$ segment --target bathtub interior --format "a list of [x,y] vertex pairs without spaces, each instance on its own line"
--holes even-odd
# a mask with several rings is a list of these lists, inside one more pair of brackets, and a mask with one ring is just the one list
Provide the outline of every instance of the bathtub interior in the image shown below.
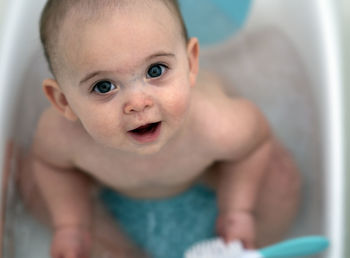
[[[325,107],[323,101],[327,86],[319,75],[323,68],[316,65],[322,62],[318,54],[320,50],[314,32],[317,20],[312,18],[314,1],[307,2],[291,0],[281,2],[272,0],[255,0],[246,26],[234,36],[221,43],[202,48],[201,66],[221,74],[235,89],[239,93],[254,101],[265,113],[279,138],[287,145],[294,155],[301,169],[304,183],[301,209],[294,226],[288,236],[299,236],[313,234],[328,234],[325,216],[327,185],[327,172],[324,161],[325,142],[323,138],[324,132],[322,117]],[[41,90],[41,79],[50,76],[39,44],[37,28],[39,14],[45,0],[28,1],[19,0],[13,2],[9,10],[11,18],[11,28],[6,28],[5,34],[7,39],[12,41],[6,47],[1,69],[0,95],[2,99],[2,109],[7,113],[2,115],[4,139],[13,139],[16,145],[25,149],[30,143],[40,113],[48,104]],[[48,257],[50,238],[50,231],[34,219],[24,208],[14,187],[16,160],[13,160],[6,189],[5,228],[3,246],[3,258],[22,257],[35,258]],[[299,19],[292,19],[293,14],[297,14]],[[8,86],[11,81],[11,92]],[[303,11],[298,10],[303,6]]]

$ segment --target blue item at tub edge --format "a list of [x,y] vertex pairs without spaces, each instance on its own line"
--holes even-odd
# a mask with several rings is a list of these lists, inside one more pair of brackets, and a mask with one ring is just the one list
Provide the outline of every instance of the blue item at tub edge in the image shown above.
[[179,0],[180,6],[187,28],[189,35],[192,36],[197,37],[202,45],[210,45],[224,41],[236,33],[243,25],[249,13],[251,4],[251,0],[196,0]]

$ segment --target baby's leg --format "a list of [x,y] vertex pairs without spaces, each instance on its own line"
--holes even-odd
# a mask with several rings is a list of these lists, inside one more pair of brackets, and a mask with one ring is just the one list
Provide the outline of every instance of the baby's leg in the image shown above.
[[294,219],[298,210],[300,194],[300,176],[297,168],[287,152],[280,147],[276,146],[264,183],[261,189],[260,200],[259,198],[256,215],[257,221],[257,244],[259,247],[279,241],[286,234]]
[[[117,225],[100,204],[95,199],[94,218],[92,227],[93,249],[93,257],[104,258],[137,258],[146,257],[139,249],[135,247],[123,233],[118,229]],[[27,209],[39,220],[50,227],[50,216],[44,200],[35,181],[35,177],[33,175],[33,171],[29,170],[31,159],[28,156],[20,158],[19,167],[17,175],[17,186],[24,204]]]

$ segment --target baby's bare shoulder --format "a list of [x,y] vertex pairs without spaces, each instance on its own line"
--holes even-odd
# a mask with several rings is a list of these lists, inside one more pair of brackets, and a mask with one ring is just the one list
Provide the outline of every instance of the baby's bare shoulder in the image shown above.
[[228,100],[227,108],[223,113],[222,119],[226,121],[224,123],[223,133],[229,136],[227,137],[220,137],[219,142],[225,146],[227,150],[236,153],[237,157],[244,156],[258,146],[270,135],[270,131],[268,123],[265,117],[258,107],[250,101],[242,98],[237,98]]
[[[268,123],[264,116],[257,106],[247,99],[229,96],[225,93],[213,95],[211,91],[211,94],[203,94],[204,103],[201,110],[196,111],[202,114],[198,120],[200,121],[197,129],[202,129],[202,135],[213,151],[217,151],[219,158],[225,159],[228,158],[232,159],[236,158],[238,159],[252,150],[270,134],[270,131]],[[213,85],[211,86],[215,88],[217,86]]]
[[79,139],[82,137],[80,132],[76,123],[68,120],[61,116],[57,111],[50,107],[43,112],[39,120],[34,138],[33,140],[32,149],[33,154],[39,158],[54,165],[61,166],[72,166],[71,162],[73,153],[74,145],[79,144]]

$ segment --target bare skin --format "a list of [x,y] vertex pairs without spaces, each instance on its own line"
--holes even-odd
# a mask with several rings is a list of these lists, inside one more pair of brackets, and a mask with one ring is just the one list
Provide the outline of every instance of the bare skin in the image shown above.
[[[92,226],[96,221],[92,215],[91,192],[95,181],[108,186],[127,196],[138,198],[162,198],[179,194],[199,181],[205,182],[217,191],[219,214],[217,221],[218,234],[228,242],[240,238],[249,249],[279,240],[289,227],[297,210],[299,195],[299,174],[291,158],[274,137],[265,118],[255,106],[247,100],[229,97],[223,90],[220,80],[205,72],[198,77],[198,41],[192,38],[186,45],[178,32],[178,28],[173,18],[160,2],[148,9],[140,3],[119,14],[117,18],[111,18],[79,27],[79,32],[73,34],[65,27],[81,23],[73,17],[67,18],[63,27],[64,40],[59,41],[61,46],[69,46],[69,51],[65,53],[65,65],[69,71],[57,81],[50,79],[43,82],[44,90],[53,107],[44,112],[39,123],[28,163],[34,180],[20,180],[25,196],[28,183],[36,185],[45,203],[55,232],[52,248],[52,257],[88,257],[91,248]],[[91,79],[86,82],[86,86],[76,84],[91,70],[103,70],[114,71],[95,76],[96,81],[110,79],[115,85],[107,93],[95,92],[96,84],[91,92]],[[158,135],[138,138],[129,132],[140,126],[159,121]],[[156,66],[160,73],[154,78],[145,75],[151,65]],[[141,20],[138,15],[140,10],[147,14]],[[165,31],[162,23],[170,24]]]

